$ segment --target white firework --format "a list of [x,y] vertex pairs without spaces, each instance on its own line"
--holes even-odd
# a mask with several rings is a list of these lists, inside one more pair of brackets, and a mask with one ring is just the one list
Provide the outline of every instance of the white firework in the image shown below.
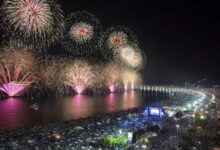
[[124,45],[126,46],[123,46],[118,49],[119,53],[119,58],[122,62],[123,63],[127,66],[133,68],[137,68],[141,66],[143,62],[143,58],[141,54],[138,49],[135,48],[135,47],[128,45]]
[[37,32],[41,32],[45,30],[50,26],[47,25],[51,22],[52,16],[52,14],[50,10],[50,6],[46,1],[42,0],[22,0],[13,2],[7,1],[5,2],[9,3],[17,3],[14,8],[14,11],[12,11],[9,8],[8,11],[11,11],[11,19],[10,18],[11,24],[16,24],[19,29],[20,27],[20,30],[26,30],[26,33]]
[[115,91],[117,86],[120,81],[120,70],[119,66],[113,63],[109,63],[106,67],[103,68],[102,73],[102,77],[101,77],[104,82],[105,85],[108,86],[109,90],[112,92],[114,92]]
[[84,43],[92,39],[93,35],[94,35],[94,31],[93,26],[87,23],[81,22],[77,23],[75,23],[71,28],[69,33],[71,38],[76,42],[79,43]]
[[125,91],[127,91],[130,87],[130,89],[134,89],[134,86],[138,84],[141,80],[141,78],[140,74],[135,71],[131,70],[122,70],[121,77],[123,79],[121,79],[123,82]]
[[81,60],[77,60],[72,64],[71,64],[65,68],[63,74],[64,72],[64,82],[68,85],[69,85],[79,94],[81,94],[87,87],[92,85],[94,82],[94,73],[93,68],[86,62]]
[[2,27],[4,31],[5,37],[8,38],[11,45],[21,48],[26,48],[36,50],[42,50],[50,46],[53,42],[57,41],[60,36],[62,35],[64,27],[64,18],[60,6],[56,4],[56,0],[4,0],[3,4],[1,8],[2,23]]
[[109,36],[107,41],[109,48],[114,49],[119,47],[127,43],[127,38],[128,38],[126,34],[123,32],[118,32],[114,31],[116,32],[111,33]]

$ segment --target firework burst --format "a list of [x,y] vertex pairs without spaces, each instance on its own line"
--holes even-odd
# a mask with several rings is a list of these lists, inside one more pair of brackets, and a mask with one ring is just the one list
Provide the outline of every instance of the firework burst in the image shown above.
[[126,27],[122,26],[115,26],[117,27],[112,27],[105,31],[103,41],[104,39],[104,47],[102,49],[102,53],[106,59],[113,59],[113,55],[118,48],[128,43],[128,42],[132,42],[138,44],[137,39],[135,35],[131,30]]
[[140,76],[137,72],[130,70],[124,69],[126,70],[122,70],[121,77],[123,78],[121,79],[123,82],[125,92],[126,91],[130,89],[133,90],[135,86],[136,85],[141,81],[141,77]]
[[128,39],[127,40],[127,35],[124,33],[123,32],[119,32],[115,31],[116,32],[111,33],[108,38],[107,43],[108,43],[108,47],[112,49],[115,49],[125,44],[126,44]]
[[77,56],[88,56],[92,55],[98,51],[102,44],[102,27],[98,19],[95,18],[95,16],[87,12],[77,12],[72,14],[67,18],[66,23],[66,30],[64,34],[64,36],[62,40],[62,44],[66,50],[70,51],[73,54]]
[[143,65],[144,61],[144,56],[141,52],[137,47],[136,45],[126,44],[126,45],[119,47],[115,53],[114,52],[114,57],[116,61],[117,62],[121,65],[131,69],[136,69],[136,70],[140,69]]
[[64,27],[63,15],[59,5],[56,4],[54,0],[4,0],[3,5],[1,10],[2,14],[2,18],[3,28],[5,32],[5,37],[9,37],[11,44],[12,44],[18,47],[26,47],[34,49],[41,49],[47,47],[52,43],[56,41],[61,35]]
[[15,51],[11,48],[1,48],[0,63],[0,90],[5,93],[10,97],[15,96],[19,96],[27,87],[33,83],[38,81],[37,73],[33,72],[34,65],[34,62],[32,54],[28,52],[23,50],[19,51]]
[[102,73],[103,77],[103,82],[104,80],[105,85],[107,85],[110,91],[111,92],[115,92],[116,88],[120,81],[120,68],[115,64],[113,63],[108,64],[105,68],[104,68]]
[[71,27],[69,34],[70,34],[70,38],[74,41],[78,43],[81,43],[82,44],[92,39],[93,35],[94,35],[93,26],[90,25],[86,23],[80,22],[75,24]]
[[67,66],[68,67],[64,68],[63,74],[64,78],[64,82],[68,85],[70,85],[77,93],[78,94],[82,94],[87,87],[92,85],[94,82],[94,72],[92,67],[86,62],[82,60],[77,60],[75,61]]
[[25,89],[26,88],[33,83],[37,81],[38,77],[37,79],[36,75],[29,72],[22,74],[21,69],[20,67],[15,67],[17,66],[11,67],[7,65],[0,64],[0,84],[1,82],[0,90],[5,93],[10,97],[17,96],[19,96]]

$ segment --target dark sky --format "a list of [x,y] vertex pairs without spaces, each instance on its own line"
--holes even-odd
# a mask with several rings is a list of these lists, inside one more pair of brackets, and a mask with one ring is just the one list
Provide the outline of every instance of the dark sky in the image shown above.
[[187,81],[192,83],[205,78],[209,79],[203,84],[220,84],[219,57],[218,53],[220,50],[220,22],[217,3],[194,2],[186,0],[182,2],[155,1],[125,0],[74,0],[58,0],[65,13],[65,16],[72,12],[85,10],[94,14],[101,22],[106,30],[109,26],[120,25],[124,25],[129,27],[132,31],[136,33],[142,50],[147,54],[147,62],[146,66],[143,70],[143,76],[146,83],[173,83],[182,84]]
[[205,84],[220,84],[219,61],[218,51],[220,50],[219,38],[220,34],[220,21],[219,16],[217,13],[217,4],[210,4],[199,2],[186,1],[182,2],[179,1],[174,3],[165,1],[160,2],[158,1],[147,1],[147,2],[136,0],[108,0],[110,1],[102,0],[98,1],[92,0],[79,0],[81,1],[60,0],[61,5],[66,14],[76,11],[82,10],[86,10],[96,15],[100,19],[105,29],[113,25],[126,25],[137,34],[141,49],[145,52],[148,58],[146,66],[143,71],[143,76],[147,83],[177,83],[182,84],[187,81],[194,82],[204,78],[208,79]]

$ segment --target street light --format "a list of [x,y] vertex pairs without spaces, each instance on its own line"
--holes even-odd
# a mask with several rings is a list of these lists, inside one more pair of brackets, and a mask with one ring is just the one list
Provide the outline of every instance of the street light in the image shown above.
[[205,118],[206,117],[202,115],[201,114],[200,119],[204,120]]
[[176,124],[177,132],[177,134],[179,130],[178,130],[180,126],[179,124]]
[[122,129],[119,129],[119,134],[122,134]]
[[146,145],[142,145],[142,148],[145,150],[147,146]]

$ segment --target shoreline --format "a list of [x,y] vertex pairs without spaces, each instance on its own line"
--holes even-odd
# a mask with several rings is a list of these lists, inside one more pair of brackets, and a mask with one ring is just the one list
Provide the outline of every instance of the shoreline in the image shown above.
[[31,130],[33,128],[46,127],[51,125],[58,124],[74,122],[78,122],[83,121],[81,122],[91,119],[95,119],[93,118],[99,117],[110,116],[115,114],[129,112],[141,110],[145,110],[144,109],[145,106],[141,106],[141,107],[130,108],[126,110],[122,110],[109,113],[104,113],[93,116],[84,117],[80,118],[74,119],[63,121],[56,121],[45,124],[40,124],[29,127],[23,127],[15,129],[5,131],[1,131],[0,129],[0,135],[3,134],[11,132],[16,132],[22,130]]

